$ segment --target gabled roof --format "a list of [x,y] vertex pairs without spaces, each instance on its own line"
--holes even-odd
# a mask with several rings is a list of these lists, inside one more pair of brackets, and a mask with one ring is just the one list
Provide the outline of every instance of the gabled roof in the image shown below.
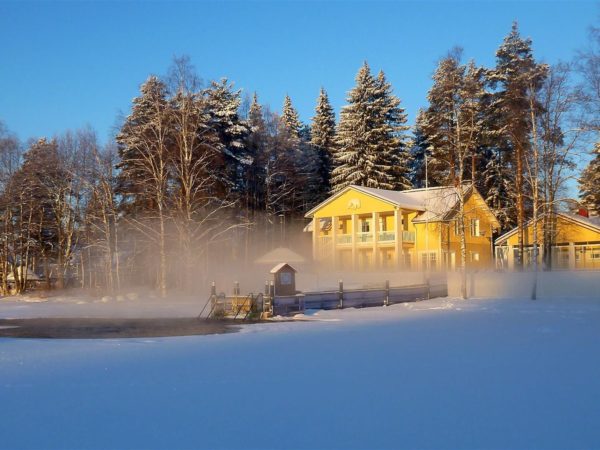
[[[568,213],[562,212],[555,212],[554,215],[563,218],[568,221],[577,223],[593,231],[600,232],[600,217],[586,217],[575,214]],[[516,227],[502,235],[495,240],[495,245],[499,245],[518,232],[518,227]],[[525,227],[529,227],[532,223],[534,219],[530,219],[530,220],[526,222]],[[541,220],[545,216],[541,214],[537,221]]]
[[397,191],[365,187],[361,186],[350,185],[343,189],[319,204],[306,213],[304,217],[312,217],[316,211],[322,208],[322,207],[338,198],[345,193],[352,189],[386,202],[398,207],[420,211],[424,211],[425,210],[424,206],[408,196],[404,195],[409,191]]
[[[436,187],[398,191],[380,189],[351,185],[326,200],[309,211],[304,217],[311,217],[316,211],[337,198],[350,189],[354,189],[358,191],[384,201],[400,208],[409,209],[419,211],[419,213],[412,221],[418,223],[428,221],[446,221],[451,219],[457,211],[459,198],[458,189],[453,186]],[[477,190],[469,183],[464,183],[462,187],[466,199],[475,192],[481,197]],[[499,225],[496,218],[486,205],[487,212],[488,212],[497,226]]]
[[297,272],[297,270],[287,263],[280,263],[278,264],[269,271],[271,272],[269,273],[274,274],[280,271],[284,268],[286,268],[286,267],[290,269],[294,272]]

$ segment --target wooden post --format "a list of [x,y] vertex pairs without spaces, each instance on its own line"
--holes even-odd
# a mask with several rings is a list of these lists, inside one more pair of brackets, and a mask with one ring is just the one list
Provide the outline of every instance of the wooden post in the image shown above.
[[216,296],[216,283],[213,281],[211,284],[211,296]]
[[343,281],[341,280],[339,280],[338,294],[339,306],[340,309],[343,309]]
[[384,306],[388,306],[389,304],[389,293],[390,289],[389,284],[389,280],[386,280],[385,283],[385,288],[386,292],[385,293]]

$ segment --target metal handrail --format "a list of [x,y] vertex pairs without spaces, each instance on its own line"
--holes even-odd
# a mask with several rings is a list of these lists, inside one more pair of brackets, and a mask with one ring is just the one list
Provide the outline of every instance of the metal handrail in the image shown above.
[[261,292],[257,294],[255,298],[253,298],[253,303],[246,313],[246,314],[243,320],[247,320],[248,317],[252,311],[253,307],[258,304],[258,299],[264,297],[263,292],[262,294]]
[[[205,310],[209,303],[211,303],[211,302],[216,295],[212,294],[211,294],[205,304],[200,313],[197,317],[198,319],[202,318],[202,316]],[[207,315],[207,319],[210,315],[210,312],[208,317]]]
[[218,303],[218,299],[225,299],[226,297],[224,293],[219,293],[221,294],[211,296],[212,298],[213,296],[215,301],[214,301],[207,317],[208,318],[210,318],[214,311]]
[[241,305],[239,306],[238,307],[237,311],[234,317],[234,321],[238,316],[241,311],[246,304],[247,300],[250,299],[250,309],[252,305],[253,295],[251,292],[250,294],[248,294]]

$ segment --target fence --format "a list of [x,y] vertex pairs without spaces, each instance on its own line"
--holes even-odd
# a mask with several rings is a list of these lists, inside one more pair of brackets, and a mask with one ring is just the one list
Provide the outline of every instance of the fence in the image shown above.
[[418,301],[430,298],[447,296],[447,284],[441,284],[431,285],[425,284],[397,287],[389,287],[388,283],[383,287],[345,290],[341,282],[338,290],[334,291],[307,292],[291,296],[274,296],[272,310],[273,315],[286,315],[303,312],[307,310],[318,309],[327,310],[349,308],[359,308],[390,305],[398,303]]
[[448,295],[447,284],[439,282],[432,284],[420,284],[396,287],[390,287],[387,280],[384,286],[378,287],[355,289],[345,289],[341,280],[337,290],[309,292],[299,293],[295,295],[283,296],[276,295],[272,283],[265,285],[265,293],[251,294],[244,296],[240,295],[239,285],[235,283],[233,295],[227,296],[223,293],[217,295],[214,282],[211,289],[211,295],[200,313],[198,318],[221,318],[228,317],[236,319],[247,319],[253,316],[284,316],[301,313],[307,310],[320,309],[327,310],[349,308],[359,308],[390,305],[398,303],[411,302],[437,297],[444,297]]

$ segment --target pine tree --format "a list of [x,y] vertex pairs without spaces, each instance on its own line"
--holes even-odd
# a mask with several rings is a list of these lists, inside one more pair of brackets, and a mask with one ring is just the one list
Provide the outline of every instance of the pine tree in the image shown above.
[[252,161],[251,165],[247,167],[246,179],[247,183],[246,195],[248,208],[253,212],[260,210],[264,211],[265,169],[268,157],[268,141],[267,126],[264,118],[263,109],[258,100],[258,96],[254,92],[248,115],[248,124],[250,131],[247,138],[247,147],[248,155]]
[[[428,174],[426,174],[425,157],[430,158],[430,152],[429,147],[430,145],[425,136],[422,129],[422,123],[425,119],[424,111],[420,109],[417,115],[414,131],[413,144],[410,151],[411,158],[410,161],[410,179],[414,188],[424,188],[426,183],[426,175],[428,179]],[[427,165],[430,163],[427,160]]]
[[579,180],[579,191],[582,205],[587,208],[590,214],[596,216],[600,216],[600,142],[596,143],[593,153],[594,153],[594,157],[583,171]]
[[116,139],[118,145],[119,159],[118,170],[120,168],[118,192],[123,198],[123,205],[128,212],[153,210],[158,207],[157,200],[162,203],[161,207],[165,206],[167,194],[167,153],[170,142],[168,118],[168,102],[166,96],[166,85],[155,76],[151,76],[140,86],[140,95],[134,99],[131,113],[126,119]]
[[155,225],[148,226],[139,219],[144,218],[155,220],[157,229],[150,233],[158,248],[158,275],[157,286],[161,296],[166,298],[167,288],[167,261],[166,248],[167,222],[169,214],[169,165],[170,149],[173,145],[170,120],[170,110],[166,94],[166,85],[155,76],[151,76],[140,88],[141,95],[133,100],[132,112],[127,118],[116,139],[119,146],[119,154],[121,161],[118,165],[120,171],[118,192],[122,196],[126,214],[132,215],[142,235],[148,236],[148,230]]
[[253,95],[248,114],[248,123],[250,127],[251,132],[265,131],[265,124],[262,107],[258,101],[258,97],[255,91]]
[[492,87],[497,88],[492,108],[497,111],[499,128],[497,132],[500,139],[504,139],[510,148],[512,170],[515,174],[513,189],[517,212],[518,242],[519,252],[517,258],[517,266],[521,266],[524,246],[525,206],[526,187],[524,181],[524,171],[525,159],[530,147],[530,133],[531,129],[529,99],[532,91],[540,90],[547,71],[546,66],[535,62],[532,51],[532,40],[521,38],[516,21],[512,26],[512,30],[506,37],[496,53],[497,61],[495,69],[489,73],[489,77]]
[[302,124],[301,124],[298,113],[292,104],[291,98],[286,94],[285,98],[281,117],[281,121],[282,125],[286,128],[292,139],[298,139]]
[[321,88],[317,103],[315,110],[315,115],[312,119],[311,138],[311,144],[318,157],[318,164],[317,173],[321,194],[317,200],[321,199],[329,193],[331,188],[330,183],[330,179],[335,152],[335,115],[325,90]]
[[243,175],[251,161],[245,145],[249,130],[248,124],[239,116],[239,109],[241,102],[241,90],[234,91],[233,84],[224,78],[217,82],[213,81],[205,93],[206,100],[205,104],[206,110],[210,117],[210,127],[217,132],[220,144],[218,150],[220,157],[216,169],[215,174],[219,187],[218,191],[222,196],[235,200],[243,196],[244,185],[243,180]]
[[404,124],[406,119],[398,99],[392,94],[391,87],[382,72],[377,78],[372,76],[369,65],[365,62],[356,75],[356,85],[349,93],[347,99],[348,103],[341,111],[336,141],[335,168],[332,175],[332,192],[338,192],[350,184],[386,189],[407,188],[411,183],[407,180],[408,164],[408,147],[405,135],[406,128]]
[[419,118],[419,128],[424,140],[429,144],[430,156],[428,160],[428,176],[430,185],[448,185],[453,184],[456,177],[456,147],[454,141],[455,137],[454,130],[456,119],[456,107],[457,97],[464,74],[464,67],[460,65],[460,54],[457,49],[441,60],[433,75],[433,85],[429,91],[427,97],[429,105],[423,112]]
[[411,128],[406,125],[407,116],[400,104],[400,99],[395,96],[391,85],[386,79],[384,72],[380,71],[377,77],[375,94],[376,102],[380,104],[379,119],[379,126],[375,129],[381,135],[380,142],[380,151],[385,165],[389,165],[392,179],[393,190],[403,190],[413,188],[409,178],[410,162],[410,155],[409,151],[411,143],[406,133]]

